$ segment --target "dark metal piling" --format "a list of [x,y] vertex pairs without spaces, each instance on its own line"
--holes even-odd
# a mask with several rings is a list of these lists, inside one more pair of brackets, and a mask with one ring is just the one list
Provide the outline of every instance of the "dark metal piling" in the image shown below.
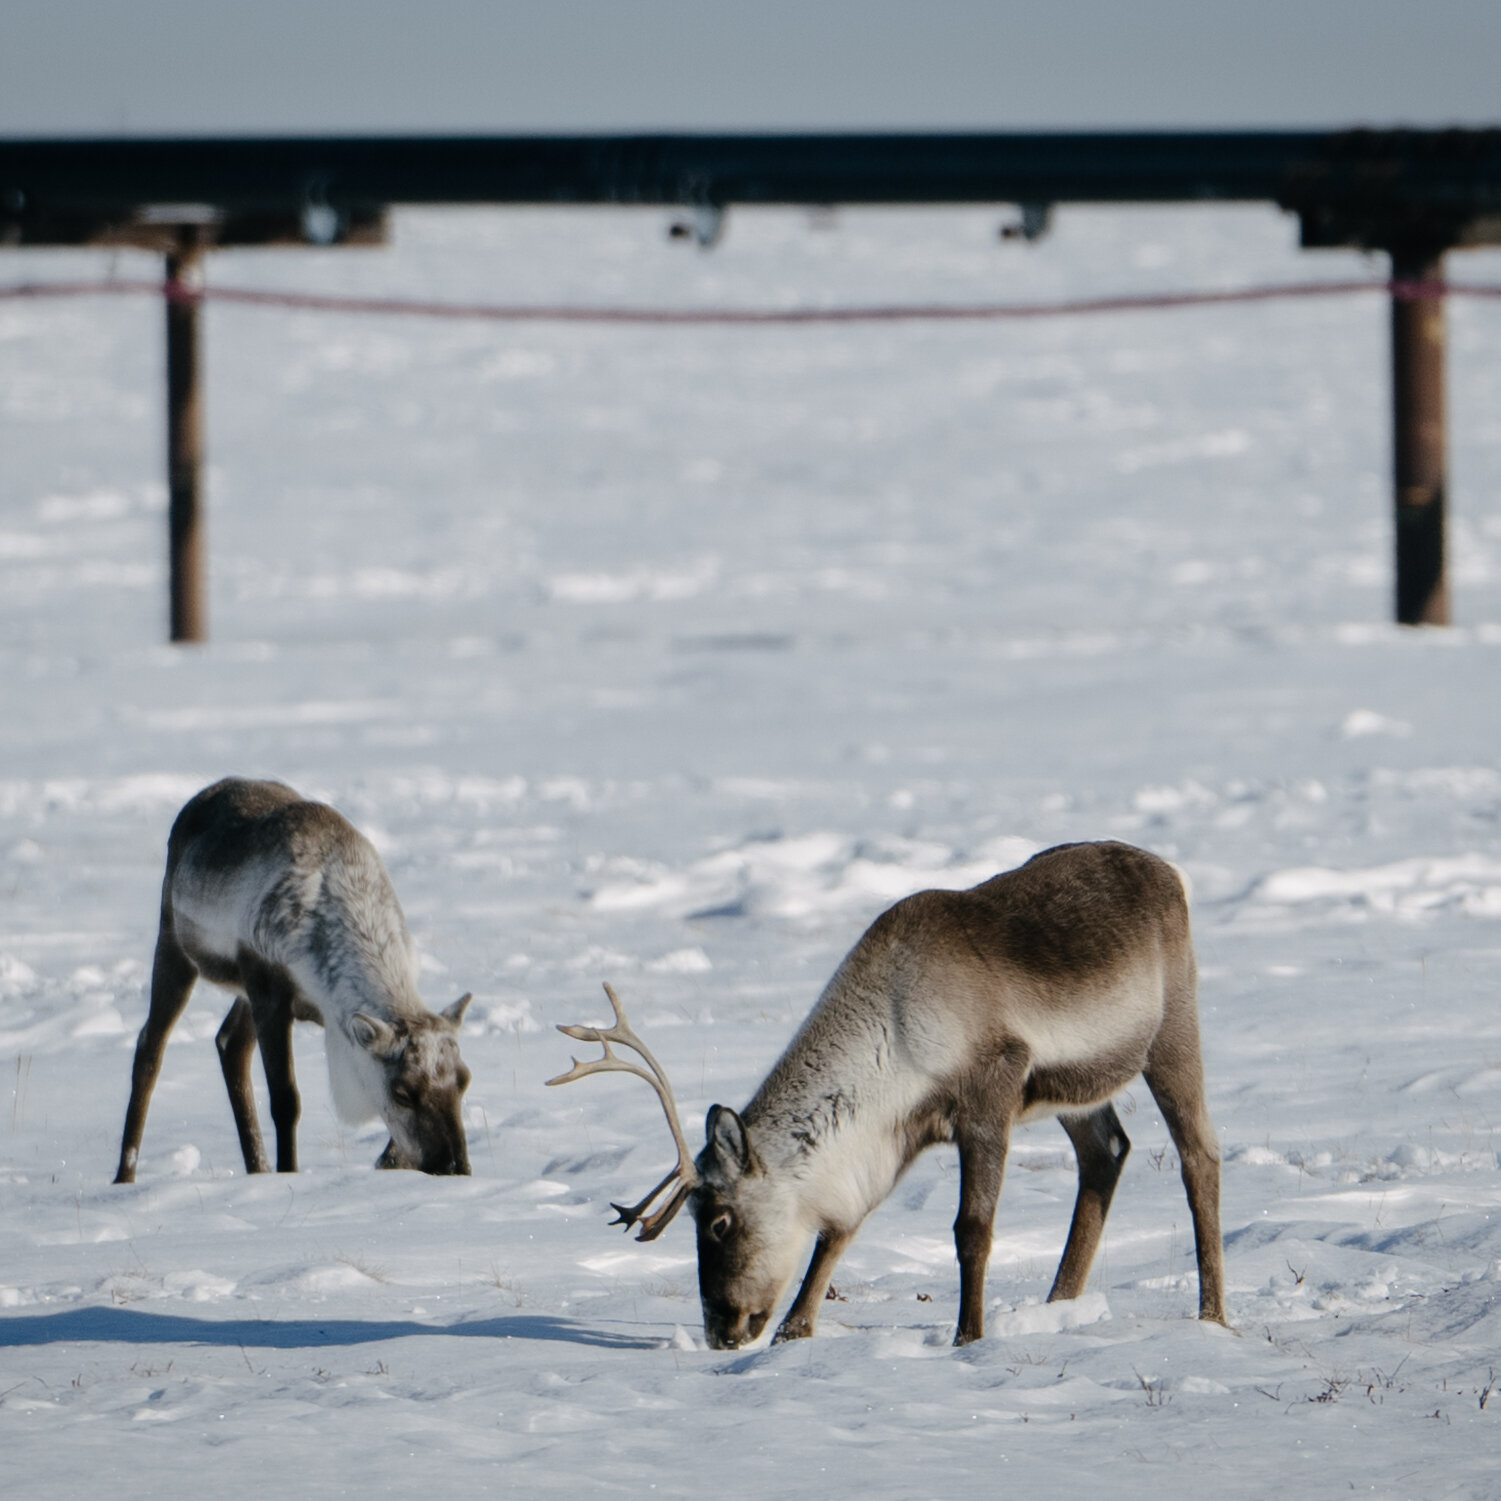
[[1445,318],[1442,290],[1444,259],[1443,250],[1393,250],[1392,256],[1394,287],[1391,305],[1396,594],[1396,621],[1408,625],[1449,625],[1450,605],[1445,550],[1446,515]]
[[204,574],[206,552],[201,501],[203,426],[200,374],[199,303],[196,294],[202,251],[185,237],[166,257],[165,301],[167,346],[167,458],[169,501],[170,637],[173,642],[200,642],[207,639],[207,595]]

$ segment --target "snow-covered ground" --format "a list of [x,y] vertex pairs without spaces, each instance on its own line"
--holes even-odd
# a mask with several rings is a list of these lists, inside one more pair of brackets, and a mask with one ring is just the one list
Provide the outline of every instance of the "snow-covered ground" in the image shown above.
[[[160,308],[143,299],[0,306],[0,1489],[27,1497],[400,1494],[956,1497],[1002,1494],[1501,1497],[1501,306],[1451,307],[1456,628],[1408,633],[1390,626],[1385,303],[1376,296],[1029,323],[705,330],[469,325],[211,307],[206,315],[213,644],[172,650],[165,635]],[[543,1090],[571,1052],[552,1023],[606,1019],[609,978],[672,1074],[691,1124],[713,1100],[742,1105],[865,922],[905,891],[973,882],[1057,840],[1130,838],[1192,874],[1210,1103],[1222,1140],[1229,1305],[1236,1332],[1198,1325],[1189,1220],[1166,1133],[1139,1083],[1119,1103],[1134,1146],[1086,1297],[1045,1306],[1074,1191],[1068,1141],[1050,1122],[1018,1131],[997,1221],[987,1340],[954,1352],[956,1164],[948,1151],[921,1159],[847,1253],[815,1340],[727,1355],[704,1349],[687,1219],[647,1247],[606,1228],[607,1200],[645,1191],[672,1156],[655,1099],[626,1078]],[[226,1000],[200,994],[169,1047],[135,1187],[111,1187],[169,822],[195,788],[227,772],[277,776],[339,805],[383,850],[421,947],[434,1006],[468,989],[470,1180],[371,1171],[384,1135],[335,1122],[316,1030],[299,1028],[303,1172],[245,1177],[211,1042]],[[1352,256],[1299,254],[1292,223],[1265,209],[1065,213],[1038,247],[998,243],[987,212],[739,214],[712,255],[667,242],[655,212],[430,213],[399,216],[389,250],[216,256],[215,281],[468,299],[749,305],[1066,296],[1384,273]],[[101,273],[103,257],[4,253],[4,279]],[[1495,257],[1453,267],[1497,279]]]

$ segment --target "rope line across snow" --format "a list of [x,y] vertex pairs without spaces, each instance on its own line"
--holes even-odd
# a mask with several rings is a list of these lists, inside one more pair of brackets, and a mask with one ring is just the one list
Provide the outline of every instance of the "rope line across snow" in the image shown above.
[[0,288],[0,301],[112,295],[158,295],[180,303],[215,303],[305,311],[427,317],[481,321],[637,325],[795,325],[843,323],[997,321],[1247,303],[1383,292],[1400,299],[1426,299],[1456,296],[1501,297],[1501,285],[1400,280],[1358,280],[1287,283],[1232,289],[1118,295],[1040,303],[902,304],[768,309],[744,308],[680,308],[452,303],[402,298],[315,294],[243,288],[191,286],[175,281],[109,279],[93,281],[35,282]]

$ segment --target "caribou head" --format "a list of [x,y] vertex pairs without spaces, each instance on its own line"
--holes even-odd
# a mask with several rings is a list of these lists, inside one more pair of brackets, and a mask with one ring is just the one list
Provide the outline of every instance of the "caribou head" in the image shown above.
[[[618,1225],[639,1225],[637,1240],[649,1241],[659,1237],[686,1202],[696,1221],[699,1283],[706,1336],[712,1348],[735,1348],[759,1337],[796,1270],[804,1237],[791,1196],[763,1169],[742,1119],[732,1108],[712,1105],[706,1121],[706,1144],[695,1160],[682,1130],[672,1090],[662,1066],[630,1027],[623,1006],[611,985],[603,986],[616,1016],[613,1027],[559,1025],[558,1030],[576,1040],[600,1043],[604,1056],[584,1063],[574,1059],[569,1071],[546,1082],[550,1085],[564,1084],[596,1073],[625,1072],[645,1080],[658,1096],[678,1151],[677,1161],[665,1177],[634,1205],[612,1204]],[[644,1068],[615,1054],[612,1044],[628,1047],[646,1063]]]

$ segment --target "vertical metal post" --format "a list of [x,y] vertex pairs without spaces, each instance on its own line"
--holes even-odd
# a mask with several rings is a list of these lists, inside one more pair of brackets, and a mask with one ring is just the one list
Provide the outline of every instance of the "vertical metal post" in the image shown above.
[[184,237],[166,257],[165,299],[167,348],[167,456],[169,509],[170,639],[175,642],[199,642],[207,639],[207,604],[204,574],[205,552],[201,509],[202,407],[200,388],[199,304],[195,296],[201,252],[196,242]]
[[[1451,618],[1445,551],[1446,515],[1445,315],[1442,295],[1398,291],[1393,293],[1391,309],[1395,519],[1396,616],[1398,623],[1410,625],[1447,625]],[[1399,282],[1439,284],[1444,278],[1444,252],[1430,248],[1392,250],[1392,277]]]

